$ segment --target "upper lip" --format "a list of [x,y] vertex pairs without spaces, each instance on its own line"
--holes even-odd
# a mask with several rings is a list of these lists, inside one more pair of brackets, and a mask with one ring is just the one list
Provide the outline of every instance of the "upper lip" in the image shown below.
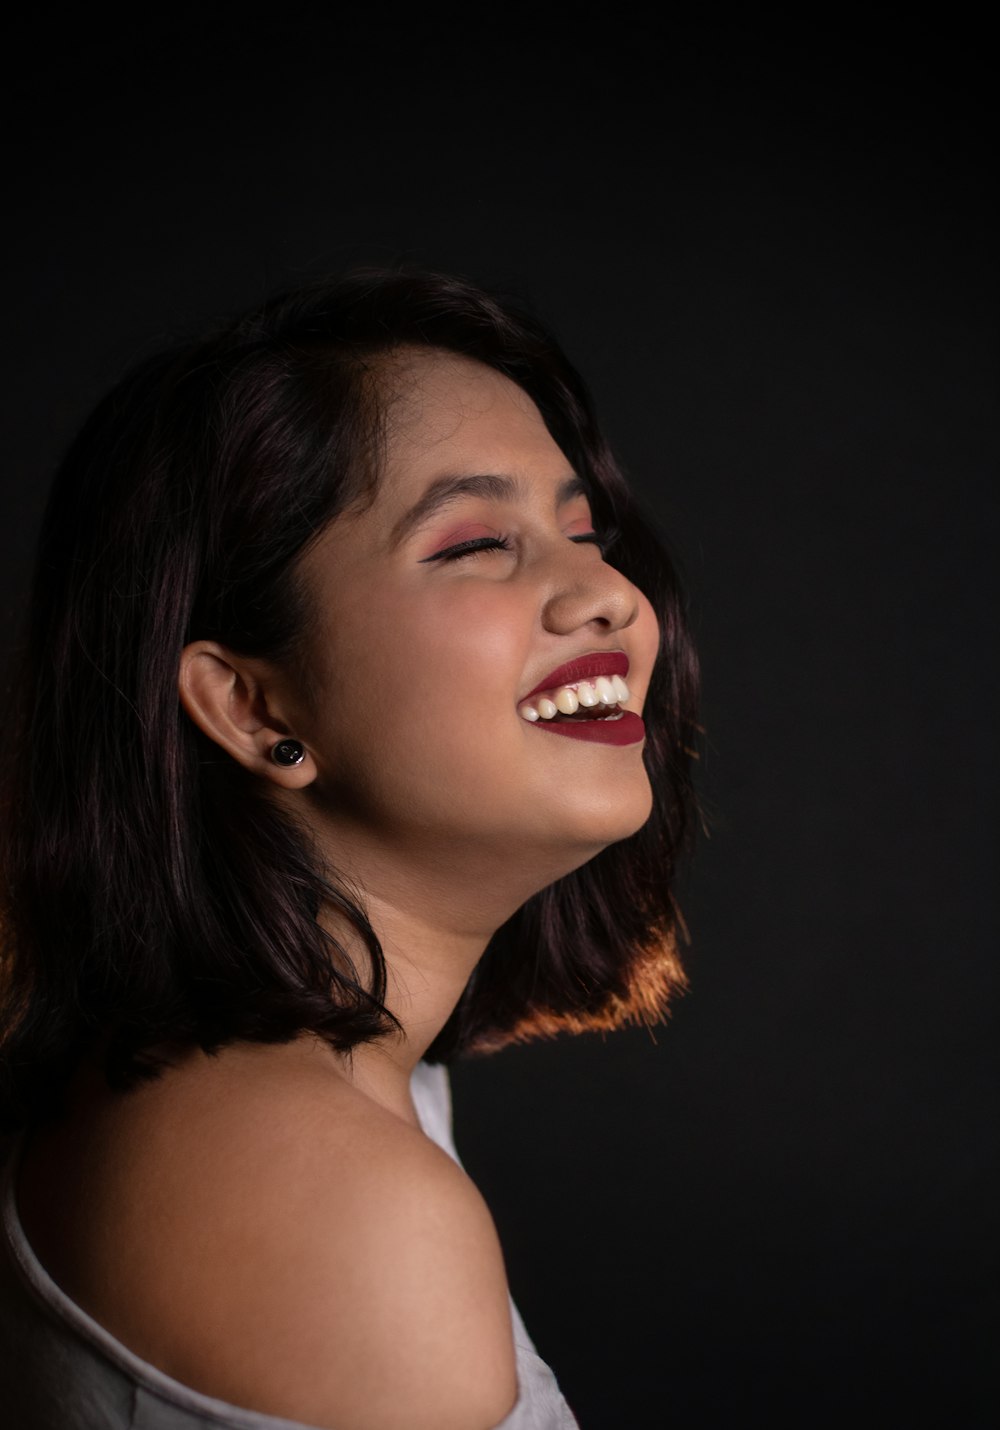
[[626,653],[620,651],[593,652],[578,657],[556,668],[522,697],[521,702],[544,690],[597,677],[617,675],[624,678],[629,671],[629,661]]

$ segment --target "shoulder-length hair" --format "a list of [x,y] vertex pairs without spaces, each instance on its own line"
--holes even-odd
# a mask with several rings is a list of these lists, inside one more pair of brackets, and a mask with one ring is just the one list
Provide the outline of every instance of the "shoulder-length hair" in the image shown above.
[[[346,886],[256,779],[203,735],[182,711],[177,686],[180,651],[192,639],[213,639],[244,655],[293,660],[304,614],[295,565],[309,541],[377,482],[382,422],[378,359],[405,344],[463,353],[505,374],[533,398],[550,432],[587,487],[596,526],[614,541],[606,557],[646,593],[661,622],[661,648],[648,695],[646,761],[656,805],[646,826],[531,898],[495,933],[427,1058],[442,1061],[543,1035],[656,1021],[683,980],[671,882],[691,821],[690,756],[698,671],[673,568],[602,439],[585,385],[546,330],[526,311],[459,278],[409,270],[378,270],[279,296],[210,334],[145,361],[100,403],[61,462],[45,515],[17,688],[16,731],[3,803],[0,1118],[14,1128],[53,1113],[80,1057],[98,1050],[110,1085],[123,1090],[156,1073],[184,1046],[213,1051],[237,1039],[281,1043],[309,1029],[342,1051],[399,1028],[384,1004],[387,968],[360,891]],[[367,948],[369,967],[353,965],[316,916],[330,902],[346,915]]]

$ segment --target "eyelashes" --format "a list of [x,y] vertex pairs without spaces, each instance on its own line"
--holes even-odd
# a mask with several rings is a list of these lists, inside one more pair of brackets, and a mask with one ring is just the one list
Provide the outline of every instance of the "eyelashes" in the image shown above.
[[621,528],[608,526],[601,530],[583,534],[569,539],[576,541],[590,542],[597,545],[601,551],[603,558],[616,545],[621,536]]
[[[424,562],[439,561],[454,561],[483,551],[496,550],[509,551],[513,549],[512,542],[508,536],[502,535],[498,537],[481,537],[462,542],[436,553],[430,557],[423,558]],[[584,533],[567,538],[576,544],[596,544],[604,557],[620,536],[618,529],[610,529],[603,532]]]
[[501,550],[508,551],[512,549],[512,544],[508,536],[499,537],[484,537],[468,540],[437,553],[427,559],[431,561],[454,561],[481,551],[492,550]]

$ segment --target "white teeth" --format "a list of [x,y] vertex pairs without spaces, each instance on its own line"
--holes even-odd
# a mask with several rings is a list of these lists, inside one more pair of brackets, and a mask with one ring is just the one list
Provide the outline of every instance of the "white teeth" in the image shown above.
[[629,687],[619,675],[609,677],[600,676],[592,680],[581,681],[557,687],[547,695],[536,697],[518,706],[518,713],[525,719],[533,723],[539,720],[551,720],[559,714],[568,715],[576,714],[580,708],[591,709],[602,704],[611,708],[613,713],[597,716],[601,719],[620,718],[622,713],[616,707],[630,698]]

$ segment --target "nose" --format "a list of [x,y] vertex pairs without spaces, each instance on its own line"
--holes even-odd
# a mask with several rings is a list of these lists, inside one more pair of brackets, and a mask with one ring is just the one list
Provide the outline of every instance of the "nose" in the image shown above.
[[570,545],[570,550],[557,573],[553,573],[550,590],[543,603],[542,620],[544,628],[554,634],[569,634],[588,626],[605,633],[626,629],[637,619],[640,607],[639,590],[620,572],[600,559],[598,552],[590,545]]

